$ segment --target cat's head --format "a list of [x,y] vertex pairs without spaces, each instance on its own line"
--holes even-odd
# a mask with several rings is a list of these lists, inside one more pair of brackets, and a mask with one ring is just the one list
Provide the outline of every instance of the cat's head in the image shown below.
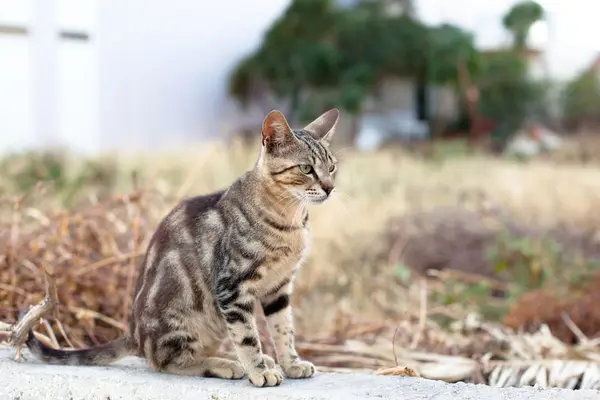
[[273,185],[289,193],[297,199],[310,204],[319,204],[326,201],[335,187],[335,178],[337,171],[337,160],[330,149],[331,142],[339,116],[338,109],[333,109],[326,112],[302,129],[292,130],[283,114],[277,110],[271,111],[265,118],[262,128],[262,143],[259,166],[264,173],[265,179],[269,179]]

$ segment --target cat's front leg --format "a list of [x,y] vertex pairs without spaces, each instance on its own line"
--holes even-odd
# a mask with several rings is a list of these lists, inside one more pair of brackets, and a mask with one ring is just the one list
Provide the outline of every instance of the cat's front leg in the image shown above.
[[237,280],[228,277],[221,277],[216,286],[216,297],[217,303],[224,318],[238,358],[248,375],[250,382],[257,387],[276,386],[280,385],[283,380],[283,376],[279,370],[269,365],[264,360],[269,358],[263,354],[256,322],[254,307],[255,301],[254,297],[245,292],[243,284],[231,284]]
[[268,322],[269,328],[275,344],[278,361],[285,373],[287,377],[295,379],[306,378],[312,377],[316,372],[316,367],[308,361],[301,360],[296,351],[295,346],[292,309],[290,303],[291,284],[287,284],[276,293],[269,296],[261,302],[266,317]]

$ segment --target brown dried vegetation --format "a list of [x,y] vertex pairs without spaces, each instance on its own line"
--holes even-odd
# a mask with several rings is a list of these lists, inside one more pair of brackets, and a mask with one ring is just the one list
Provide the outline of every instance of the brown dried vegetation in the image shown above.
[[44,295],[42,264],[48,265],[56,279],[59,303],[56,333],[60,344],[64,346],[73,344],[77,347],[113,339],[123,331],[135,272],[144,250],[144,242],[154,227],[148,222],[148,209],[145,205],[149,198],[136,193],[130,196],[116,197],[101,203],[90,204],[72,212],[45,213],[38,209],[30,208],[26,198],[13,203],[10,219],[0,229],[0,321],[15,322],[19,313],[27,311],[28,307],[39,302]]
[[[427,371],[426,362],[450,363],[445,379],[455,379],[453,360],[438,355],[466,357],[461,362],[473,382],[484,378],[470,375],[484,358],[495,364],[520,357],[506,350],[510,342],[524,338],[479,327],[452,331],[453,324],[498,303],[504,308],[500,316],[508,327],[534,332],[548,324],[553,334],[570,344],[583,336],[594,338],[600,327],[600,315],[593,306],[599,301],[600,278],[592,279],[600,253],[595,217],[598,206],[590,171],[543,165],[521,166],[490,160],[457,161],[436,167],[389,153],[375,155],[354,155],[340,186],[345,191],[343,200],[314,211],[314,249],[299,278],[293,299],[298,323],[298,351],[324,369],[381,369],[384,373],[403,374],[405,366],[428,378],[445,375]],[[43,264],[49,267],[56,280],[59,301],[58,316],[44,321],[36,330],[57,347],[82,347],[111,340],[123,333],[134,281],[146,244],[159,219],[183,194],[207,192],[228,183],[253,161],[254,152],[231,149],[216,156],[201,157],[184,173],[179,155],[174,165],[159,167],[169,172],[169,184],[150,178],[153,189],[134,190],[131,195],[113,196],[115,180],[124,180],[125,168],[105,186],[101,181],[81,195],[67,195],[68,211],[55,211],[57,196],[41,187],[27,189],[27,197],[9,198],[5,193],[23,193],[3,184],[0,208],[0,321],[15,323],[21,313],[44,297]],[[465,174],[483,193],[476,206],[464,204],[464,188],[452,183]],[[543,347],[527,360],[542,360],[548,351]],[[268,339],[264,322],[259,320],[264,339]],[[568,357],[570,352],[563,349],[555,357]],[[566,190],[552,192],[558,181]],[[483,177],[473,171],[489,167]],[[515,200],[513,189],[525,194]],[[531,224],[539,216],[546,224]],[[153,159],[146,172],[159,164]],[[542,335],[559,349],[560,345]]]
[[547,324],[553,335],[566,343],[573,344],[578,343],[580,339],[565,320],[565,316],[569,317],[586,338],[595,338],[600,336],[600,291],[600,273],[595,273],[588,282],[575,286],[571,286],[560,291],[544,288],[531,291],[518,298],[502,321],[507,326],[516,330],[535,331],[543,324]]
[[[568,316],[587,338],[593,338],[600,334],[600,309],[594,306],[600,299],[600,272],[596,271],[600,257],[600,244],[595,229],[587,231],[565,224],[546,229],[525,226],[510,218],[497,206],[485,208],[474,210],[463,207],[445,207],[391,219],[383,236],[379,259],[392,265],[400,263],[422,276],[438,276],[445,284],[436,286],[442,296],[455,296],[451,303],[462,302],[463,306],[480,301],[484,303],[474,309],[485,314],[486,307],[501,303],[503,311],[498,315],[504,324],[516,330],[536,332],[542,324],[547,324],[554,335],[567,343],[577,343],[577,338],[572,329],[566,324],[564,315]],[[444,293],[444,288],[455,285],[460,295]],[[477,289],[484,292],[484,298],[474,296]]]

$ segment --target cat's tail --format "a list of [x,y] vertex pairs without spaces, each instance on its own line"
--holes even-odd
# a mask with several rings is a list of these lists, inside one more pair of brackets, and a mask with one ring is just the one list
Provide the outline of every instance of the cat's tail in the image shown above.
[[85,349],[69,350],[61,350],[55,349],[45,344],[35,337],[33,330],[29,330],[28,337],[26,344],[29,349],[37,358],[46,363],[56,365],[105,365],[113,363],[126,356],[133,354],[129,339],[126,337],[122,337],[107,343]]

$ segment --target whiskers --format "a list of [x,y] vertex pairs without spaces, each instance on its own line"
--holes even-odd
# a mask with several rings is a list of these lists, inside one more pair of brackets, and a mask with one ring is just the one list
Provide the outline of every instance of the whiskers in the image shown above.
[[[288,192],[283,195],[281,199],[276,202],[273,207],[276,209],[279,205],[283,205],[283,209],[278,212],[283,219],[287,219],[286,216],[288,212],[293,212],[291,222],[293,226],[296,222],[296,218],[300,217],[302,216],[297,214],[302,211],[306,206],[307,201],[304,196],[299,196],[291,192]],[[297,207],[294,210],[293,207]]]
[[299,206],[294,212],[294,214],[292,218],[292,222],[294,225],[297,221],[302,224],[302,214],[308,204],[308,200],[306,198],[302,198],[299,202]]
[[352,150],[353,148],[352,146],[348,146],[339,149],[333,152],[333,153],[338,160],[343,160],[344,158],[344,157],[341,153],[348,150]]

